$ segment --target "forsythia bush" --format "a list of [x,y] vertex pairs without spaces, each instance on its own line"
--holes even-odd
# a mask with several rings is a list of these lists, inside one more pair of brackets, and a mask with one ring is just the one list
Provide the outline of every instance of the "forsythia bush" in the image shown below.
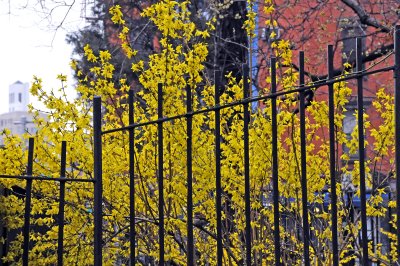
[[[143,122],[157,119],[157,85],[163,83],[164,117],[186,113],[185,88],[189,85],[193,92],[193,107],[197,110],[214,105],[214,87],[204,70],[208,53],[207,40],[214,29],[214,22],[210,21],[205,29],[198,29],[191,20],[187,2],[164,0],[147,8],[142,14],[150,19],[160,32],[160,52],[150,56],[147,62],[135,60],[136,51],[130,47],[128,39],[129,29],[125,24],[120,6],[111,8],[112,21],[120,26],[119,40],[126,56],[132,60],[132,70],[139,75],[141,89],[135,96],[135,122]],[[49,109],[48,120],[36,119],[34,175],[59,177],[61,140],[68,141],[67,178],[93,178],[92,99],[95,94],[101,96],[104,109],[103,130],[129,125],[127,95],[132,83],[124,78],[114,83],[114,66],[110,64],[111,54],[107,51],[101,51],[96,55],[88,44],[85,48],[85,56],[92,64],[91,73],[80,73],[76,89],[80,97],[69,101],[65,94],[66,77],[60,75],[61,90],[48,92],[43,89],[39,78],[35,78],[31,91]],[[297,104],[295,96],[278,99],[279,164],[282,258],[285,265],[302,265],[301,219],[300,150],[299,118],[293,111]],[[103,210],[104,214],[103,235],[103,261],[105,265],[127,264],[129,255],[129,177],[128,173],[129,147],[127,131],[103,135]],[[245,245],[243,138],[243,106],[238,106],[221,110],[222,144],[223,227],[224,237],[224,265],[243,265]],[[311,246],[311,260],[316,265],[329,265],[332,256],[331,239],[330,205],[324,200],[329,187],[328,109],[326,100],[317,100],[307,107],[307,173],[310,208],[309,220],[313,239]],[[271,102],[266,100],[265,107],[251,113],[250,139],[252,222],[254,265],[271,265],[274,261],[273,228],[273,213],[271,202]],[[193,193],[195,218],[205,221],[194,228],[197,265],[216,265],[215,159],[214,112],[193,116]],[[166,246],[165,259],[175,265],[186,265],[186,121],[181,119],[164,123],[164,198]],[[157,125],[138,127],[135,132],[135,162],[137,256],[139,260],[147,259],[152,264],[156,264],[158,253]],[[64,259],[66,265],[91,265],[93,260],[93,185],[89,183],[66,182],[66,193]],[[28,257],[33,265],[52,265],[56,263],[58,198],[59,185],[55,182],[34,181],[31,217],[34,225],[44,229],[31,232],[32,249]],[[393,97],[380,89],[374,107],[381,120],[379,128],[372,128],[365,115],[366,128],[370,127],[375,143],[369,143],[376,155],[366,163],[369,181],[378,169],[377,165],[393,151]],[[360,252],[355,246],[360,228],[359,216],[351,222],[343,193],[347,188],[343,183],[336,188],[338,194],[340,259],[344,262],[359,256]],[[0,152],[0,174],[23,174],[26,168],[27,154],[25,147],[26,135],[21,139],[5,133],[6,146]],[[357,147],[357,127],[349,140],[343,132],[342,124],[346,104],[352,91],[344,81],[335,84],[337,145],[350,147],[350,154],[355,154]],[[24,197],[11,193],[0,198],[2,220],[9,230],[17,230],[23,226]],[[242,99],[243,82],[228,75],[224,93],[221,97],[221,105]],[[386,216],[388,209],[382,205],[384,189],[379,188],[368,202],[368,216]],[[20,263],[22,236],[21,232],[11,243],[9,252],[3,261]],[[273,44],[281,65],[290,65],[291,56],[288,42],[283,40]],[[287,90],[297,83],[297,74],[289,67],[279,79],[279,86]],[[338,171],[352,181],[359,196],[357,168],[341,163]],[[379,247],[369,253],[387,263],[397,257],[394,246],[384,250]],[[10,189],[14,186],[25,187],[25,181],[1,179],[1,186]],[[251,13],[245,25],[251,34],[255,14]],[[339,159],[348,160],[348,154],[338,154]],[[395,236],[387,232],[388,237],[395,241]],[[272,5],[267,7],[268,13],[273,11]],[[38,118],[38,110],[31,108]],[[395,207],[394,202],[389,202],[390,207]]]

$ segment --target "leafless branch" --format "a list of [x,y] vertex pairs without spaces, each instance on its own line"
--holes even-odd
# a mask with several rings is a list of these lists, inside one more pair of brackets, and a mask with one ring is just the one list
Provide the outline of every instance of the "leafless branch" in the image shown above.
[[359,18],[361,23],[370,26],[380,29],[383,32],[388,33],[392,30],[390,28],[380,23],[363,9],[363,8],[357,1],[353,0],[342,0],[343,3],[349,7],[357,14]]

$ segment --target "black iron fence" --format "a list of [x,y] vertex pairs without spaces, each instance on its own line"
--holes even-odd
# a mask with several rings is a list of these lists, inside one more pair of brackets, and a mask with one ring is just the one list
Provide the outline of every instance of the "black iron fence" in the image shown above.
[[[158,188],[158,219],[159,265],[167,264],[164,258],[165,253],[164,188],[164,157],[163,124],[167,122],[182,119],[186,120],[187,132],[187,151],[186,155],[187,173],[187,240],[187,265],[196,265],[193,212],[193,136],[193,116],[214,112],[215,116],[214,134],[215,138],[215,185],[216,231],[217,250],[215,255],[217,265],[222,265],[224,251],[222,225],[222,195],[223,191],[221,183],[221,110],[243,105],[243,147],[244,169],[243,173],[245,209],[245,257],[240,263],[247,265],[254,265],[252,250],[252,227],[250,187],[249,128],[251,111],[250,104],[254,102],[271,101],[272,147],[272,199],[274,238],[274,265],[281,265],[281,255],[282,237],[279,229],[283,222],[284,213],[280,212],[281,198],[279,194],[278,165],[277,99],[288,94],[299,93],[299,104],[301,156],[301,188],[302,214],[308,214],[311,206],[307,199],[306,128],[305,98],[308,91],[321,86],[328,86],[329,99],[330,189],[329,200],[331,208],[331,231],[332,265],[339,266],[338,211],[338,196],[336,190],[338,177],[335,145],[334,102],[334,84],[342,81],[355,80],[357,84],[357,105],[358,117],[363,117],[364,107],[364,91],[363,78],[376,73],[394,72],[395,102],[395,147],[396,203],[400,207],[400,59],[400,26],[395,29],[395,61],[393,66],[368,71],[363,69],[363,60],[361,39],[357,39],[356,58],[356,69],[353,73],[339,77],[334,77],[333,58],[333,46],[328,46],[327,79],[309,85],[305,85],[304,52],[299,55],[299,77],[300,85],[291,90],[277,91],[276,59],[271,58],[271,90],[268,95],[250,98],[248,76],[249,70],[247,65],[244,66],[244,88],[242,100],[226,104],[220,104],[221,73],[217,71],[215,75],[215,106],[194,111],[192,105],[192,93],[190,88],[187,89],[186,113],[169,117],[163,116],[163,85],[158,85],[158,120],[134,123],[134,94],[132,89],[129,93],[129,126],[102,131],[102,117],[101,98],[96,96],[93,101],[94,151],[94,180],[65,178],[66,143],[63,142],[60,178],[51,178],[32,176],[34,139],[29,140],[29,157],[26,175],[22,176],[0,175],[0,178],[17,178],[26,180],[25,208],[25,216],[23,232],[23,264],[28,265],[32,181],[48,180],[60,183],[59,214],[58,265],[63,265],[63,231],[65,182],[90,182],[94,184],[94,265],[102,265],[103,229],[104,224],[102,208],[103,204],[102,169],[102,136],[121,131],[129,131],[129,174],[130,178],[129,213],[130,231],[129,235],[130,247],[130,261],[132,265],[137,261],[135,257],[137,246],[135,230],[135,164],[134,153],[135,129],[148,125],[157,125],[158,147],[158,168],[157,172]],[[362,253],[359,264],[364,265],[371,264],[368,252],[368,220],[366,207],[367,193],[365,166],[365,134],[363,130],[358,130],[359,149],[360,197],[361,234],[360,243]],[[313,238],[310,234],[310,223],[308,215],[302,215],[301,237],[303,245],[302,261],[304,265],[310,265],[310,242]],[[400,219],[397,219],[397,228],[395,232],[397,239],[397,254],[400,254]],[[358,119],[358,128],[364,128],[363,119]],[[396,215],[400,218],[400,208],[396,208]],[[347,195],[348,199],[354,197]]]
[[24,222],[22,233],[23,237],[22,250],[23,248],[22,259],[23,265],[25,266],[29,264],[29,253],[32,241],[30,240],[31,230],[31,222],[32,196],[32,192],[33,180],[38,182],[42,181],[59,182],[59,210],[57,218],[58,222],[58,235],[57,258],[58,265],[63,265],[64,241],[64,228],[65,186],[65,182],[86,182],[93,183],[94,179],[66,178],[67,144],[66,140],[62,142],[60,168],[60,177],[33,176],[34,152],[34,138],[29,138],[28,151],[28,161],[26,173],[25,175],[6,175],[0,174],[0,178],[2,178],[26,180],[26,184],[24,194],[25,201]]

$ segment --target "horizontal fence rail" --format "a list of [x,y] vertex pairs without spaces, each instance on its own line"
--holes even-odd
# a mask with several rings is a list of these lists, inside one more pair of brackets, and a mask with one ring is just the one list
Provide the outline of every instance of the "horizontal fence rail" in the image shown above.
[[96,181],[93,179],[88,179],[70,178],[54,177],[34,176],[28,176],[8,175],[0,175],[0,178],[11,179],[31,180],[46,181],[66,182],[80,182],[93,183]]
[[299,88],[271,93],[270,94],[256,97],[251,97],[233,102],[222,105],[217,105],[203,109],[198,110],[187,113],[169,117],[164,116],[164,117],[155,120],[135,123],[130,125],[118,128],[105,130],[100,133],[103,135],[108,134],[116,132],[129,130],[130,128],[134,128],[157,124],[157,123],[162,122],[167,122],[179,119],[184,119],[191,114],[192,116],[202,114],[233,107],[236,106],[243,105],[247,103],[258,102],[271,99],[275,97],[283,96],[301,92],[302,91],[307,91],[311,89],[315,89],[327,85],[332,85],[339,82],[344,81],[352,80],[360,76],[363,77],[375,74],[395,70],[394,66],[390,67],[381,68],[371,71],[361,73],[357,74],[349,74],[348,76],[335,78],[326,80],[326,82],[312,85],[305,85]]

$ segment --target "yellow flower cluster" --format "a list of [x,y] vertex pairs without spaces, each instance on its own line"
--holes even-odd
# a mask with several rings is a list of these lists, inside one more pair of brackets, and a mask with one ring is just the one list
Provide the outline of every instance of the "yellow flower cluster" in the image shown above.
[[255,31],[256,25],[256,21],[257,11],[254,10],[254,0],[247,0],[247,5],[248,5],[246,17],[248,18],[244,21],[244,25],[243,26],[246,30],[249,37],[249,38],[253,38],[256,37],[256,33]]
[[120,5],[116,5],[111,7],[109,12],[112,16],[111,19],[113,23],[123,25],[125,24],[125,20],[123,18],[123,14],[121,10],[121,6]]

